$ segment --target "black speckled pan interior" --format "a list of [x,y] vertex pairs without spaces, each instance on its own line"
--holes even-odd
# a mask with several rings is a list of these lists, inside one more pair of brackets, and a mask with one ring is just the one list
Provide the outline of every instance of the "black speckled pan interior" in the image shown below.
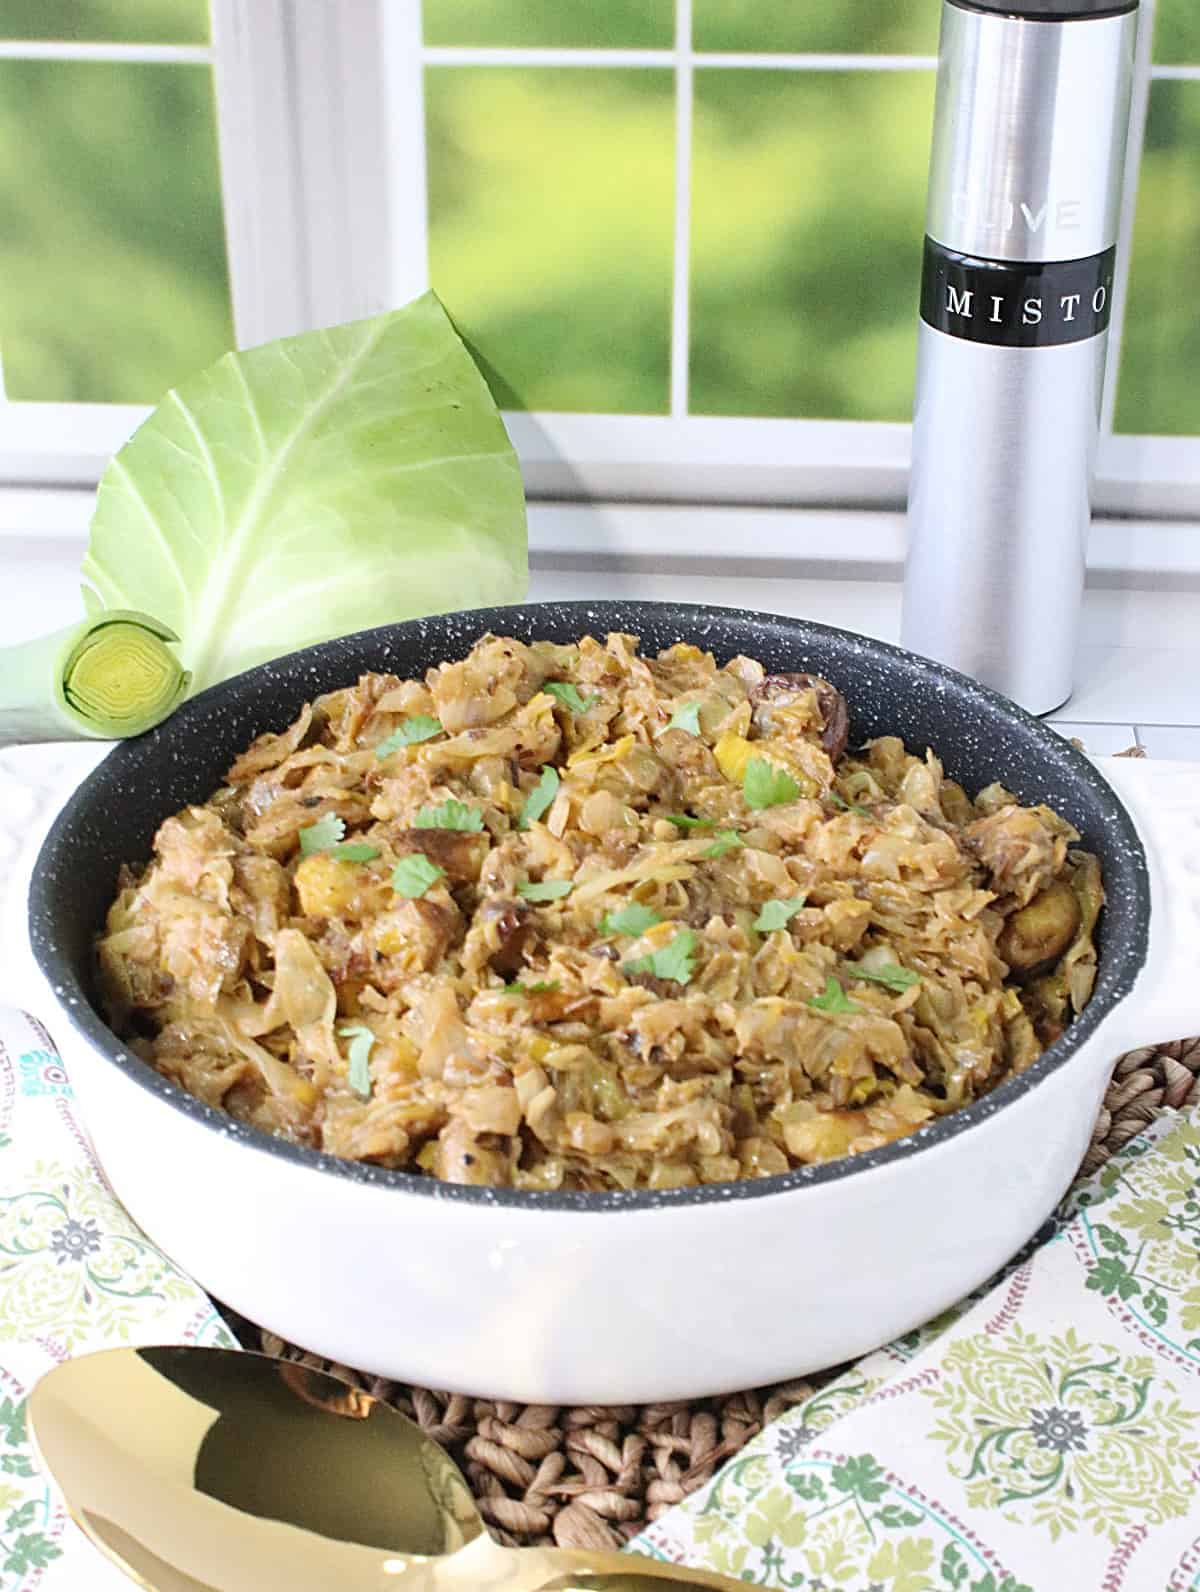
[[[1134,984],[1145,958],[1150,906],[1147,861],[1130,817],[1087,759],[1054,732],[1009,702],[942,666],[857,635],[790,618],[713,607],[598,601],[479,610],[402,623],[322,644],[253,670],[199,695],[146,736],[119,745],[74,794],[53,827],[38,859],[30,894],[30,934],[34,955],[71,1021],[97,1052],[160,1099],[163,1109],[185,1113],[246,1149],[308,1164],[328,1175],[395,1189],[396,1195],[583,1211],[648,1208],[753,1198],[868,1172],[880,1164],[914,1156],[994,1113],[1065,1063]],[[370,670],[412,678],[436,663],[459,658],[486,631],[563,643],[616,630],[637,634],[647,652],[686,640],[714,652],[719,664],[740,653],[760,659],[771,671],[816,671],[831,680],[848,699],[852,745],[884,732],[900,735],[915,753],[933,746],[951,775],[973,793],[998,778],[1024,802],[1044,801],[1072,822],[1102,863],[1108,900],[1101,922],[1097,990],[1083,1014],[1032,1068],[971,1105],[894,1143],[862,1155],[759,1180],[665,1191],[539,1194],[452,1185],[305,1150],[241,1124],[186,1094],[133,1055],[107,1028],[95,1005],[92,946],[115,891],[118,867],[147,860],[158,824],[182,806],[208,799],[237,754],[262,732],[283,730],[305,702]]]

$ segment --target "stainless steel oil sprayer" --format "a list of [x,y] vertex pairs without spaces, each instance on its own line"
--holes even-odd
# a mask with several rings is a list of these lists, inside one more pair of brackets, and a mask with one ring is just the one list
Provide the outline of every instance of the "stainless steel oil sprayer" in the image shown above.
[[1090,491],[1106,356],[1137,20],[1137,0],[944,0],[923,270],[902,640],[909,648],[952,664],[1042,714],[1069,697],[1084,578]]

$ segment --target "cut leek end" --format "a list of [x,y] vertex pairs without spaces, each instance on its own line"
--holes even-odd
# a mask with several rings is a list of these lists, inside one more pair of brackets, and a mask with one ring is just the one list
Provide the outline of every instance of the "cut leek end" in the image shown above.
[[85,734],[107,739],[125,738],[139,734],[159,723],[183,700],[190,679],[167,643],[174,638],[171,632],[145,616],[121,612],[94,617],[67,656],[62,674],[60,698]]

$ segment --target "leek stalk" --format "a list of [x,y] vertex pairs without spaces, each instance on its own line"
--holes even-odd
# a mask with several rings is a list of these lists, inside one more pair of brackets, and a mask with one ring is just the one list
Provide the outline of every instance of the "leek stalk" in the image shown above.
[[140,734],[165,718],[183,699],[190,679],[168,644],[178,639],[169,629],[147,615],[129,609],[99,612],[59,632],[0,649],[0,747],[22,743],[84,739],[118,739]]

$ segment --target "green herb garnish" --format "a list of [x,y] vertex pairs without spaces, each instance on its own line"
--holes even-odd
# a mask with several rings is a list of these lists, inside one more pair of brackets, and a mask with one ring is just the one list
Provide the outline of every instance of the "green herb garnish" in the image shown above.
[[748,806],[756,810],[792,802],[800,796],[800,787],[790,774],[763,758],[751,758],[746,766],[743,779],[743,794]]
[[883,985],[897,993],[902,993],[921,982],[921,976],[916,972],[895,964],[886,964],[876,970],[865,968],[857,964],[845,963],[842,971],[852,978],[874,982]]
[[731,830],[726,830],[718,833],[713,842],[701,855],[707,859],[720,858],[735,849],[744,848],[745,843],[740,834]]
[[506,994],[525,996],[555,991],[561,987],[557,981],[536,981],[527,985],[516,981],[504,984],[503,989]]
[[328,813],[312,824],[298,831],[301,856],[310,856],[326,850],[343,840],[345,832],[345,822],[334,813]]
[[710,828],[715,827],[715,820],[693,817],[689,815],[677,814],[663,814],[658,816],[662,817],[677,827],[684,830]]
[[829,790],[826,800],[838,810],[852,812],[859,816],[868,818],[872,815],[861,805],[847,802],[837,791]]
[[449,799],[439,805],[425,807],[419,810],[411,826],[418,829],[439,829],[481,833],[484,828],[482,815],[479,809],[453,799]]
[[667,729],[680,729],[691,735],[699,737],[700,733],[699,713],[701,704],[696,701],[685,705],[677,710],[669,721]]
[[663,921],[659,914],[640,903],[635,902],[617,911],[606,914],[600,924],[601,932],[606,935],[618,934],[638,938],[652,927]]
[[523,881],[517,884],[516,889],[517,894],[526,900],[537,902],[558,900],[568,895],[574,887],[573,881],[552,879],[539,882]]
[[823,994],[814,996],[809,999],[808,1004],[816,1009],[835,1014],[858,1012],[861,1008],[849,1000],[837,979],[829,975]]
[[426,715],[418,715],[404,720],[397,729],[375,748],[375,758],[383,760],[402,747],[427,741],[443,731],[443,727],[437,718]]
[[363,1023],[342,1024],[338,1030],[339,1035],[351,1040],[348,1058],[348,1082],[350,1087],[360,1098],[370,1099],[372,1090],[372,1083],[369,1067],[369,1058],[375,1039],[372,1030]]
[[391,877],[391,885],[398,895],[408,899],[421,898],[439,880],[445,876],[445,870],[431,862],[424,854],[419,852],[402,857],[394,866]]
[[518,828],[527,829],[531,823],[539,819],[551,806],[558,792],[560,780],[557,770],[553,766],[547,765],[542,768],[538,783],[525,800],[518,821]]
[[687,984],[693,976],[696,936],[692,930],[684,928],[666,946],[645,956],[623,964],[621,969],[627,974],[649,974],[662,979]]
[[578,714],[586,713],[599,699],[598,694],[592,694],[585,699],[581,697],[575,684],[567,682],[549,682],[542,687],[544,692],[552,696],[573,713]]
[[791,918],[806,905],[806,895],[801,895],[795,898],[772,900],[765,903],[753,925],[754,929],[761,932],[771,932],[786,928]]
[[303,858],[326,852],[339,860],[351,862],[365,862],[373,860],[381,854],[379,848],[367,842],[344,842],[345,823],[337,814],[328,813],[311,825],[299,831],[300,854]]

